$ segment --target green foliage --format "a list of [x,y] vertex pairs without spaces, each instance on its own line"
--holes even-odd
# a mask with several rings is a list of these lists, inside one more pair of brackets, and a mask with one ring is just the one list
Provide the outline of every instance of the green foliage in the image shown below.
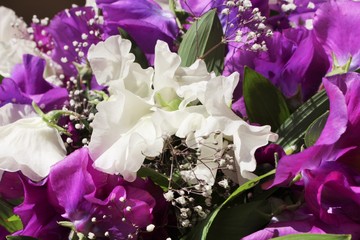
[[194,22],[186,33],[179,47],[178,53],[182,60],[182,66],[189,66],[193,64],[198,58],[204,59],[206,65],[209,72],[214,71],[217,75],[221,74],[223,68],[225,53],[225,45],[223,42],[223,36],[222,27],[220,21],[218,17],[215,9],[208,12],[204,15],[197,21]]
[[146,167],[141,167],[137,174],[138,177],[149,177],[152,181],[158,185],[165,191],[167,191],[168,190],[169,182],[168,178],[164,175],[155,171],[156,170]]
[[23,228],[22,223],[19,217],[13,213],[13,205],[1,199],[0,200],[0,225],[7,229],[10,233],[12,233],[19,230]]
[[293,146],[298,149],[303,144],[303,140],[306,131],[311,124],[328,110],[329,110],[329,101],[325,91],[323,90],[315,95],[306,102],[295,111],[280,127],[277,132],[280,137],[276,143],[282,146],[286,150],[292,148]]
[[342,235],[334,234],[293,234],[291,235],[287,235],[282,237],[272,238],[275,240],[351,240],[351,235],[346,235],[340,234]]
[[306,146],[309,147],[315,144],[315,143],[320,136],[321,133],[324,128],[329,115],[329,112],[327,111],[313,122],[308,128],[305,134],[304,141]]
[[276,131],[280,126],[290,115],[290,113],[285,100],[282,94],[270,81],[260,74],[250,68],[245,67],[244,73],[243,88],[243,93],[246,109],[250,122],[255,123],[262,125],[269,125],[272,127],[272,131]]

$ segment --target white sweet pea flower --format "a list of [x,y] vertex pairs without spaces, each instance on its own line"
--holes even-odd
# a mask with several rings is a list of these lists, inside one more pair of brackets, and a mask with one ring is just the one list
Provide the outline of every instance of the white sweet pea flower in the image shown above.
[[180,138],[187,139],[190,145],[189,137],[193,136],[193,142],[189,148],[200,149],[199,162],[192,172],[181,172],[191,182],[196,179],[201,179],[213,185],[220,162],[214,161],[222,151],[213,150],[217,148],[225,148],[228,142],[233,142],[232,153],[235,159],[238,180],[255,177],[250,173],[256,169],[254,154],[256,149],[276,139],[276,135],[271,132],[269,126],[258,127],[249,125],[232,112],[231,107],[233,92],[239,81],[239,74],[235,73],[227,77],[221,76],[217,77],[212,73],[208,73],[204,62],[199,60],[189,67],[181,67],[181,59],[176,53],[172,53],[166,43],[158,41],[155,48],[155,59],[154,68],[142,69],[134,60],[133,55],[129,53],[131,43],[118,36],[107,40],[92,47],[89,54],[89,61],[99,82],[109,86],[110,99],[97,105],[98,112],[93,123],[93,132],[89,147],[91,156],[94,160],[97,168],[108,173],[122,174],[129,181],[133,181],[146,156],[155,157],[161,153],[164,143],[163,136],[169,136],[174,135]]
[[110,97],[108,101],[101,102],[97,106],[98,112],[95,116],[93,123],[93,131],[89,147],[91,157],[95,160],[94,164],[96,168],[105,172],[113,174],[122,174],[126,180],[131,181],[135,180],[137,172],[141,166],[146,156],[158,156],[162,150],[163,144],[163,139],[157,132],[151,117],[152,112],[150,107],[153,107],[141,98],[126,90],[118,89],[117,94]]
[[[206,66],[203,60],[198,60],[189,67],[181,67],[181,58],[175,53],[171,52],[168,46],[165,42],[158,40],[158,41],[155,47],[155,58],[154,65],[155,69],[154,82],[154,88],[155,96],[160,95],[162,100],[165,102],[170,102],[175,99],[179,99],[179,104],[178,108],[184,108],[191,102],[197,99],[203,99],[206,82],[216,75],[208,73]],[[159,103],[158,99],[154,100]]]
[[63,142],[58,132],[46,124],[41,117],[37,116],[32,110],[30,106],[13,104],[8,104],[0,108],[0,170],[12,172],[20,171],[26,176],[35,181],[38,181],[45,177],[49,174],[50,167],[61,160],[66,156],[66,150]]
[[119,80],[123,80],[129,73],[130,65],[135,61],[135,57],[130,51],[131,47],[131,43],[129,40],[123,39],[119,36],[110,36],[106,41],[93,45],[89,49],[87,57],[90,63],[90,65],[98,83],[102,85],[108,86],[112,81]]

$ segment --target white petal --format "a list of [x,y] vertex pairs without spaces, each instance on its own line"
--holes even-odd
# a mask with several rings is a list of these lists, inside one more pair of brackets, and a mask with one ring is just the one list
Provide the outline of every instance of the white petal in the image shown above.
[[206,120],[201,129],[195,132],[196,137],[206,136],[217,131],[224,133],[224,138],[233,141],[234,147],[234,155],[237,163],[240,168],[240,172],[238,176],[239,181],[243,178],[253,177],[254,175],[248,173],[255,170],[256,166],[256,161],[254,155],[256,149],[267,144],[270,141],[276,141],[277,135],[270,131],[270,126],[252,126],[240,119],[238,120],[233,120],[226,117],[210,116]]
[[96,159],[94,163],[95,167],[102,171],[112,174],[120,174],[124,176],[125,180],[130,181],[134,181],[136,177],[136,173],[140,168],[146,156],[153,157],[159,155],[163,147],[163,139],[158,137],[153,123],[150,116],[141,119],[131,130],[120,136],[118,140],[114,142],[112,146]]
[[[0,170],[13,172],[21,170],[24,175],[35,181],[38,181],[47,176],[49,173],[51,166],[61,160],[66,156],[66,150],[63,142],[59,134],[55,129],[51,128],[39,117],[31,117],[27,118],[21,118],[7,124],[0,126],[0,144],[1,148],[0,155]],[[15,113],[9,115],[13,117],[11,121],[26,114],[14,106],[13,109]],[[0,108],[1,113],[4,108]]]
[[27,117],[36,116],[38,115],[34,112],[32,107],[28,105],[14,104],[9,103],[0,108],[0,126],[4,126],[8,124],[12,123],[18,120]]
[[35,50],[36,45],[35,42],[24,39],[12,39],[12,40],[5,42],[0,42],[0,75],[4,76],[5,77],[10,77],[13,67],[17,64],[22,63],[23,58],[23,54],[28,54],[37,55],[36,51]]
[[221,116],[225,116],[229,118],[235,120],[239,118],[230,108],[232,102],[233,92],[238,83],[239,79],[239,74],[236,72],[227,77],[221,76],[216,78],[212,78],[207,85],[205,96],[205,102],[203,102],[210,115]]
[[91,46],[88,52],[88,59],[90,63],[91,67],[96,78],[98,83],[102,85],[108,85],[111,81],[124,79],[129,73],[130,65],[135,61],[135,57],[130,51],[131,47],[131,43],[128,39],[123,39],[119,36],[111,36],[103,42]]
[[89,145],[90,155],[95,160],[114,144],[121,136],[123,134],[127,132],[144,116],[151,113],[151,105],[147,104],[144,100],[127,91],[123,91],[116,95],[111,96],[108,101],[104,101],[98,104],[97,107],[98,113],[96,113],[93,123],[93,131]]

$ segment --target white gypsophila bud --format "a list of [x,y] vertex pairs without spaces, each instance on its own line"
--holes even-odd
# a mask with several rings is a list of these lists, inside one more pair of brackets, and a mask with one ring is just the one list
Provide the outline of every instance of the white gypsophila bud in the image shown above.
[[244,0],[243,5],[245,8],[251,8],[252,6],[252,4],[250,0]]
[[222,15],[229,15],[230,11],[230,9],[228,8],[224,8],[221,12]]
[[155,230],[155,225],[153,224],[151,224],[147,226],[146,229],[147,232],[153,232],[154,228]]
[[165,199],[167,199],[165,200],[169,202],[172,201],[174,198],[174,192],[170,190],[169,191],[163,194]]
[[218,182],[219,186],[220,186],[226,189],[229,188],[229,184],[227,179],[224,179]]
[[176,197],[175,201],[182,205],[185,205],[186,204],[186,200],[185,197],[182,196],[177,198]]

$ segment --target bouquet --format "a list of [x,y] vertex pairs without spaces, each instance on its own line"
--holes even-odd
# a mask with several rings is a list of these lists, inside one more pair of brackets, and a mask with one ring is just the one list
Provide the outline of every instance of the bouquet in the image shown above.
[[360,138],[357,133],[360,128],[360,43],[359,39],[360,3],[354,0],[282,0],[268,1],[246,0],[169,0],[96,0],[60,11],[54,17],[40,18],[35,15],[28,24],[11,9],[0,6],[0,234],[3,239],[14,240],[173,239],[191,240],[234,239],[360,239]]

